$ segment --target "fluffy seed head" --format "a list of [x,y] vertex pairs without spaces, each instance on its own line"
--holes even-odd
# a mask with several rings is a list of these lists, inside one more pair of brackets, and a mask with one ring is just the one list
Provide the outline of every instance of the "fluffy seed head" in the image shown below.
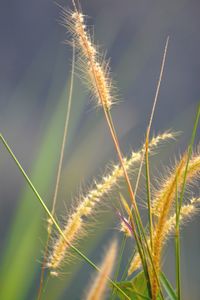
[[[155,192],[155,198],[152,205],[152,210],[155,216],[159,217],[162,211],[163,212],[164,210],[164,206],[167,204],[165,200],[168,194],[171,193],[171,199],[173,200],[175,196],[175,184],[177,184],[177,186],[178,192],[181,188],[183,183],[185,169],[186,165],[187,155],[184,155],[184,156],[179,164],[168,176],[168,177],[164,179],[162,185],[161,185],[159,190]],[[199,175],[200,169],[200,156],[198,152],[192,156],[189,162],[187,174],[187,184],[193,181],[193,179]],[[175,176],[177,176],[177,182],[175,182]]]
[[80,235],[83,230],[83,223],[81,218],[78,218],[78,216],[72,215],[72,216],[69,220],[63,232],[68,242],[67,244],[65,239],[60,235],[54,245],[53,248],[52,252],[48,259],[47,266],[51,270],[52,274],[57,273],[57,271],[63,261],[64,260],[66,251],[70,249],[70,244],[74,243],[77,237],[77,232]]
[[108,277],[111,275],[116,258],[117,254],[117,243],[115,239],[111,244],[106,254],[100,267],[100,271],[97,275],[93,282],[92,281],[91,287],[87,293],[86,294],[85,300],[103,300],[105,295]]
[[113,83],[110,76],[110,71],[109,62],[104,59],[105,55],[100,53],[99,49],[94,43],[87,26],[85,20],[85,16],[79,11],[67,11],[63,10],[63,24],[68,30],[71,34],[76,46],[78,53],[78,59],[79,71],[81,71],[82,78],[97,101],[98,105],[102,106],[106,109],[109,110],[114,102],[116,101],[116,96],[114,92],[115,88],[114,89]]
[[[155,269],[159,274],[160,269],[162,249],[163,245],[163,242],[165,238],[165,230],[169,215],[170,212],[173,207],[173,201],[175,197],[176,193],[176,189],[180,190],[182,186],[188,157],[186,152],[182,157],[175,169],[170,175],[168,179],[164,185],[164,188],[159,192],[159,196],[156,200],[154,203],[156,204],[158,215],[158,219],[157,223],[155,227],[154,246],[154,251],[153,256]],[[200,169],[200,155],[197,153],[192,156],[189,162],[187,172],[186,183],[191,182],[198,176]],[[158,289],[157,280],[153,272],[152,277],[153,295],[156,297]],[[159,197],[162,195],[162,198]]]
[[[68,253],[69,256],[70,245],[79,240],[83,237],[83,233],[87,234],[86,226],[85,222],[83,218],[88,217],[93,214],[95,210],[95,206],[99,203],[103,196],[109,193],[123,175],[123,169],[118,165],[114,165],[112,171],[107,175],[103,177],[101,182],[95,182],[95,187],[89,191],[86,195],[81,197],[78,204],[71,215],[70,214],[63,231],[66,238],[69,243],[70,244],[66,243],[62,236],[58,236],[56,241],[52,248],[52,250],[48,260],[47,267],[55,272],[61,265],[65,258]],[[132,152],[130,158],[124,158],[124,164],[127,171],[129,171],[133,165],[140,161],[142,156],[143,150],[142,148],[139,152]],[[149,145],[150,151],[153,151],[158,145],[161,142],[174,137],[174,133],[165,132],[152,139]],[[122,228],[123,230],[126,228]]]
[[[199,210],[200,198],[192,198],[189,202],[189,203],[182,206],[181,210],[180,219],[181,225],[183,225],[186,221],[190,220],[193,216],[199,212]],[[164,239],[163,241],[163,245],[167,240],[170,235],[174,233],[176,222],[176,214],[173,214],[168,220],[165,224],[165,226],[163,232]],[[128,275],[130,275],[134,272],[138,270],[141,266],[141,261],[139,253],[136,253],[134,257],[131,262],[128,272]],[[149,238],[147,239],[149,246],[150,244],[150,239]]]

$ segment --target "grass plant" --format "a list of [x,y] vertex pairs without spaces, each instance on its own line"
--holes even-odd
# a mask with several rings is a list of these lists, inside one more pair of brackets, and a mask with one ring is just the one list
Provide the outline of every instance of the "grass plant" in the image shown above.
[[[50,278],[53,282],[60,279],[63,266],[78,263],[78,258],[97,272],[88,289],[83,290],[80,299],[96,300],[111,299],[150,299],[154,300],[167,299],[182,300],[181,283],[181,255],[180,226],[199,212],[200,199],[198,193],[194,196],[188,188],[198,181],[200,173],[200,155],[198,145],[195,149],[195,140],[199,123],[200,113],[200,102],[198,106],[190,143],[187,149],[165,174],[158,180],[159,184],[154,186],[155,180],[151,172],[151,158],[157,151],[159,145],[171,140],[175,140],[177,134],[172,131],[168,131],[152,136],[151,129],[163,75],[169,41],[168,36],[165,46],[155,95],[144,142],[138,151],[133,151],[128,157],[123,154],[112,116],[112,108],[118,100],[116,88],[111,77],[109,61],[96,43],[87,23],[87,18],[81,10],[80,5],[72,0],[73,10],[61,8],[62,23],[70,34],[68,43],[72,46],[73,52],[71,76],[68,101],[55,183],[52,206],[45,202],[2,134],[0,136],[0,140],[20,171],[39,204],[46,214],[47,219],[46,238],[43,257],[40,269],[40,279],[37,289],[37,300],[45,299]],[[70,128],[70,121],[73,117],[71,108],[73,104],[74,76],[75,71],[86,85],[88,90],[103,114],[110,138],[114,146],[118,161],[112,164],[100,178],[93,181],[91,188],[83,192],[76,201],[72,201],[72,207],[64,217],[64,225],[59,221],[56,215],[56,205],[61,179],[65,150],[65,146],[68,141],[68,128]],[[112,200],[112,205],[116,212],[116,221],[118,225],[118,235],[124,235],[120,246],[119,237],[113,239],[106,251],[100,267],[81,249],[81,243],[87,237],[92,238],[90,228],[95,226],[96,215],[101,213],[101,208],[106,206],[108,195]],[[170,235],[174,235],[175,243],[175,265],[176,282],[172,284],[163,272],[163,255],[166,243]],[[145,185],[147,216],[147,223],[143,218],[138,203],[138,186],[143,174],[145,178]],[[124,258],[126,248],[130,247],[129,240],[133,240],[135,244],[131,249],[131,254],[126,261],[126,266],[121,262]],[[120,205],[116,199],[115,192],[120,200]],[[126,191],[122,190],[123,182],[126,187]],[[137,175],[133,182],[133,174]]]

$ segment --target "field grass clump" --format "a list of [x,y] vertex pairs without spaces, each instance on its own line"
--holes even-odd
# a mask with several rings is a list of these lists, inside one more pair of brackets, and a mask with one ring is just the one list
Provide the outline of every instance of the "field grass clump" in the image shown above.
[[[200,103],[198,107],[190,142],[187,148],[180,158],[174,162],[170,169],[158,179],[153,178],[151,171],[151,156],[157,154],[159,146],[176,138],[177,134],[172,131],[168,131],[152,136],[151,129],[164,70],[169,39],[166,40],[156,91],[145,136],[145,140],[140,149],[127,156],[122,153],[120,142],[117,135],[112,115],[112,106],[118,99],[115,86],[112,81],[109,61],[96,43],[87,22],[87,18],[76,3],[72,0],[73,10],[62,9],[62,23],[68,31],[70,37],[68,43],[72,46],[73,54],[69,97],[58,166],[53,200],[51,209],[47,206],[3,136],[0,135],[1,141],[12,158],[47,215],[47,237],[45,243],[43,260],[41,264],[40,281],[37,293],[37,300],[42,299],[48,286],[48,281],[51,276],[53,282],[56,276],[58,281],[66,260],[68,268],[72,260],[75,265],[78,257],[96,271],[95,276],[85,291],[81,299],[89,300],[118,299],[150,299],[154,300],[173,299],[181,300],[181,263],[180,226],[184,224],[199,212],[200,199],[198,193],[194,195],[192,188],[199,179],[200,171],[200,154],[198,149],[194,150],[195,141],[200,115]],[[69,121],[71,114],[71,106],[73,95],[73,81],[75,69],[79,76],[86,85],[90,94],[102,111],[118,161],[109,168],[98,180],[94,179],[90,189],[86,190],[79,196],[77,201],[72,201],[72,207],[64,217],[64,224],[60,226],[59,219],[56,215],[56,206],[64,156],[65,145],[67,141]],[[91,225],[95,228],[96,215],[109,199],[110,197],[116,213],[116,222],[119,229],[115,235],[123,236],[121,244],[118,237],[110,241],[101,265],[97,266],[81,249],[81,244],[86,237],[92,239],[90,232]],[[163,257],[166,241],[173,236],[175,240],[176,265],[174,269],[176,276],[175,289],[163,273]],[[139,183],[143,175],[145,183],[147,222],[141,213],[137,197]],[[131,249],[132,256],[124,257],[126,247],[130,247],[131,243],[127,243],[127,239],[134,241],[134,245]],[[155,182],[159,182],[158,186],[154,186]],[[136,179],[131,176],[134,172]],[[117,193],[117,198],[112,195]],[[126,188],[126,194],[124,190],[124,184]],[[110,288],[110,294],[106,291]]]

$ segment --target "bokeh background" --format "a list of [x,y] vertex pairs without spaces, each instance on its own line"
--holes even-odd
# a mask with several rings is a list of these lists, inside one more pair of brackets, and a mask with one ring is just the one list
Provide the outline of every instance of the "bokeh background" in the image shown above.
[[[199,32],[200,22],[200,4],[198,0],[176,0],[172,1],[136,0],[85,0],[80,2],[85,14],[89,15],[88,24],[94,24],[95,39],[107,52],[107,56],[111,58],[111,67],[118,89],[119,103],[113,107],[112,113],[123,152],[128,154],[132,149],[137,149],[143,142],[155,92],[165,41],[169,34],[170,40],[163,80],[151,132],[158,133],[170,128],[181,133],[176,141],[161,147],[158,155],[152,159],[152,172],[158,176],[158,170],[165,171],[164,166],[173,162],[174,157],[184,150],[190,138],[196,108],[200,98],[200,64],[199,60],[200,46]],[[52,0],[0,0],[0,130],[50,208],[51,204],[66,111],[72,56],[72,50],[64,42],[67,36],[64,28],[59,24],[60,9]],[[46,234],[46,216],[14,163],[1,144],[0,154],[0,298],[6,300],[35,299],[38,287],[40,269]],[[118,161],[101,111],[91,102],[86,89],[77,77],[75,79],[69,131],[66,147],[56,214],[61,223],[74,198],[82,191],[87,191],[93,178],[103,174],[109,161]],[[197,216],[182,232],[181,268],[183,295],[183,299],[199,299],[200,292],[199,265],[200,239],[199,234],[200,216]],[[61,276],[50,280],[43,299],[81,299],[92,275],[91,268],[77,258],[72,263],[67,265]],[[104,199],[95,229],[91,235],[81,243],[81,249],[95,262],[100,261],[106,244],[113,235],[118,235],[119,241],[122,237],[116,230],[118,221],[115,215],[114,205],[119,196],[116,192]],[[166,272],[174,283],[174,246],[171,240],[166,250],[164,258]],[[144,189],[141,185],[137,201],[144,200]],[[71,2],[67,0],[56,2],[64,7],[71,7]],[[125,255],[129,255],[134,244],[132,240]]]

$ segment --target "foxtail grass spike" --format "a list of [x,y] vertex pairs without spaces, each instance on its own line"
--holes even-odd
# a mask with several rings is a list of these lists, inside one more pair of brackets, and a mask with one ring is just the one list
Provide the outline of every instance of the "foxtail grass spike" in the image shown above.
[[[82,217],[87,217],[94,214],[96,204],[100,202],[103,196],[110,192],[116,184],[119,179],[123,177],[123,172],[122,168],[118,165],[114,165],[111,172],[107,175],[103,177],[100,183],[95,182],[95,188],[90,190],[86,195],[81,197],[78,205],[72,214],[69,216],[63,231],[69,243],[73,243],[81,239],[87,232],[87,228],[85,228],[85,223]],[[49,268],[54,272],[61,266],[64,259],[69,252],[70,247],[66,242],[60,234],[55,243],[52,247],[52,250],[50,254],[48,259],[47,266]],[[153,152],[159,144],[163,141],[174,138],[174,134],[169,132],[164,133],[152,138],[150,142],[149,149]],[[139,152],[132,152],[130,158],[124,158],[124,164],[128,172],[133,165],[139,162],[142,156],[143,148]]]
[[[194,215],[198,213],[200,209],[199,204],[200,206],[200,198],[192,198],[189,202],[189,203],[182,206],[180,216],[180,221],[181,225],[183,225],[191,219]],[[164,237],[163,244],[164,245],[167,240],[170,236],[170,235],[174,233],[176,222],[176,214],[174,213],[168,220],[165,225],[164,231],[163,233]],[[141,266],[141,262],[140,257],[138,253],[136,253],[132,260],[129,268],[128,273],[130,275],[134,272],[138,270]],[[150,243],[150,239],[148,239],[148,243]]]
[[109,61],[105,60],[105,55],[100,54],[98,47],[94,43],[88,28],[86,24],[86,17],[78,10],[71,11],[63,10],[62,13],[63,16],[62,21],[63,24],[68,30],[71,34],[73,41],[74,39],[79,58],[77,62],[80,73],[83,80],[87,85],[92,94],[95,98],[100,106],[104,105],[108,111],[117,99],[114,85],[110,76],[110,72]]

